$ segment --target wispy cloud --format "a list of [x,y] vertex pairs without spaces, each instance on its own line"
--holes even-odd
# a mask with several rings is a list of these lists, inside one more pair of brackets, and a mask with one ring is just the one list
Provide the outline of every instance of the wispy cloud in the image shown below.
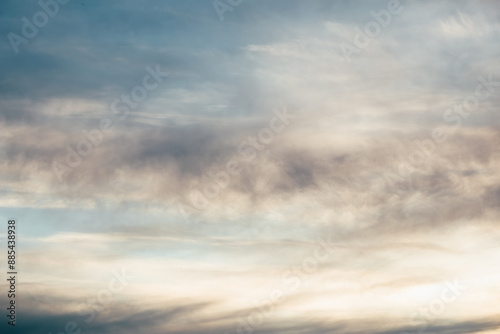
[[[332,1],[222,1],[234,8],[220,20],[212,1],[181,1],[67,2],[38,33],[14,53],[7,34],[22,30],[22,16],[32,17],[41,8],[37,2],[2,2],[0,69],[0,218],[15,217],[19,220],[22,273],[19,318],[19,333],[63,332],[67,323],[74,320],[85,333],[143,332],[152,333],[276,333],[417,333],[423,324],[412,320],[412,315],[440,300],[444,283],[458,279],[467,286],[458,299],[425,321],[425,333],[495,333],[498,329],[498,272],[500,181],[498,174],[500,71],[498,63],[498,4],[494,1],[400,1],[403,10],[391,17],[391,22],[347,63],[341,43],[354,43],[357,29],[376,19],[373,15],[394,5],[389,1],[352,2]],[[82,304],[107,286],[112,269],[125,268],[136,278],[88,323],[80,313]],[[112,120],[101,141],[71,171],[57,175],[53,162],[67,163],[91,130],[101,128],[103,118]],[[309,271],[311,254],[326,235],[336,235],[328,256]],[[140,95],[150,67],[169,74],[142,102]],[[290,292],[259,320],[259,313],[275,289]],[[206,195],[201,209],[192,199],[197,191]],[[220,189],[213,197],[206,189],[216,183]],[[291,116],[288,123],[276,115],[286,110]],[[114,113],[112,107],[127,107],[127,114]],[[230,174],[229,181],[220,179],[221,171]]]

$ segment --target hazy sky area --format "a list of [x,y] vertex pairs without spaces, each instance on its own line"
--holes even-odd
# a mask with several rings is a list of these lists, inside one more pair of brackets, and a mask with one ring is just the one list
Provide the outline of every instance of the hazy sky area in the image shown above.
[[6,276],[7,220],[13,217],[18,221],[18,283],[16,332],[7,323],[7,283],[3,278],[0,295],[2,333],[39,334],[174,334],[330,334],[491,334],[500,333],[500,6],[499,0],[458,1],[210,0],[135,1],[59,0],[0,1],[0,203],[2,271]]

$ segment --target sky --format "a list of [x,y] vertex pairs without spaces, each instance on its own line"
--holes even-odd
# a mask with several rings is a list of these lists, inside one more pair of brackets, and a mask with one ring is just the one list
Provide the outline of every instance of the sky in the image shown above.
[[7,220],[17,221],[17,262],[16,327],[7,324],[8,284],[1,284],[2,333],[105,334],[154,333],[405,334],[500,333],[500,209],[500,3],[496,1],[352,0],[201,0],[135,1],[59,0],[23,1],[5,0],[0,3],[0,192],[1,245],[7,251]]

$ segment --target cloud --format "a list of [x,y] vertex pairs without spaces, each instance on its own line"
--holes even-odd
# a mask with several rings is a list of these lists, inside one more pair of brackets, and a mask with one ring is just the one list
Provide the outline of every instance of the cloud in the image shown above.
[[[118,4],[71,2],[15,55],[6,38],[1,46],[0,107],[0,202],[2,217],[17,216],[23,229],[23,283],[32,296],[19,319],[20,329],[28,333],[59,331],[76,315],[78,303],[107,286],[111,268],[128,267],[138,278],[99,319],[83,329],[87,333],[125,332],[182,333],[237,331],[238,319],[246,316],[275,289],[290,290],[290,282],[300,279],[300,290],[291,293],[257,331],[264,333],[395,333],[416,331],[409,321],[411,314],[437,297],[442,282],[461,277],[471,288],[426,326],[427,333],[477,333],[496,330],[498,272],[490,260],[498,257],[499,160],[498,77],[497,51],[499,26],[494,2],[403,2],[404,10],[347,64],[339,45],[353,42],[356,30],[374,19],[370,12],[387,9],[387,0],[364,3],[313,1],[242,2],[220,22],[211,1],[126,1]],[[171,75],[124,119],[112,113],[111,103],[142,83],[146,66],[157,66]],[[22,18],[39,10],[38,3],[22,4],[11,1],[3,4],[2,35],[22,29]],[[334,251],[310,273],[306,272],[320,239],[335,235]],[[489,75],[494,84],[482,89],[492,94],[473,108],[459,109]],[[53,162],[68,165],[87,142],[93,149],[59,179]],[[95,134],[103,117],[111,119],[112,128],[102,133],[102,143],[91,145],[88,132]],[[278,111],[287,110],[293,117],[276,131]],[[238,162],[238,171],[230,174],[228,164]]]

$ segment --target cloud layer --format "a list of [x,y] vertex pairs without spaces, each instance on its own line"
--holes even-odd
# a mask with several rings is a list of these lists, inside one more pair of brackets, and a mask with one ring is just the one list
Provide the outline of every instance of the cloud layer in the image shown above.
[[[401,1],[385,25],[376,21],[394,5],[386,1],[353,2],[319,1],[244,1],[224,12],[222,22],[212,1],[73,2],[58,5],[58,12],[26,42],[13,47],[8,33],[23,36],[23,16],[30,20],[41,8],[37,1],[2,3],[1,35],[0,124],[1,218],[15,217],[19,222],[21,275],[18,328],[20,333],[53,333],[79,329],[86,333],[380,333],[495,333],[499,327],[498,283],[500,179],[498,175],[500,132],[500,89],[498,4],[493,1]],[[118,290],[116,273],[125,270],[132,278]],[[366,27],[378,25],[381,31],[371,38]],[[346,55],[344,44],[358,50]],[[169,74],[158,78],[151,69]]]

